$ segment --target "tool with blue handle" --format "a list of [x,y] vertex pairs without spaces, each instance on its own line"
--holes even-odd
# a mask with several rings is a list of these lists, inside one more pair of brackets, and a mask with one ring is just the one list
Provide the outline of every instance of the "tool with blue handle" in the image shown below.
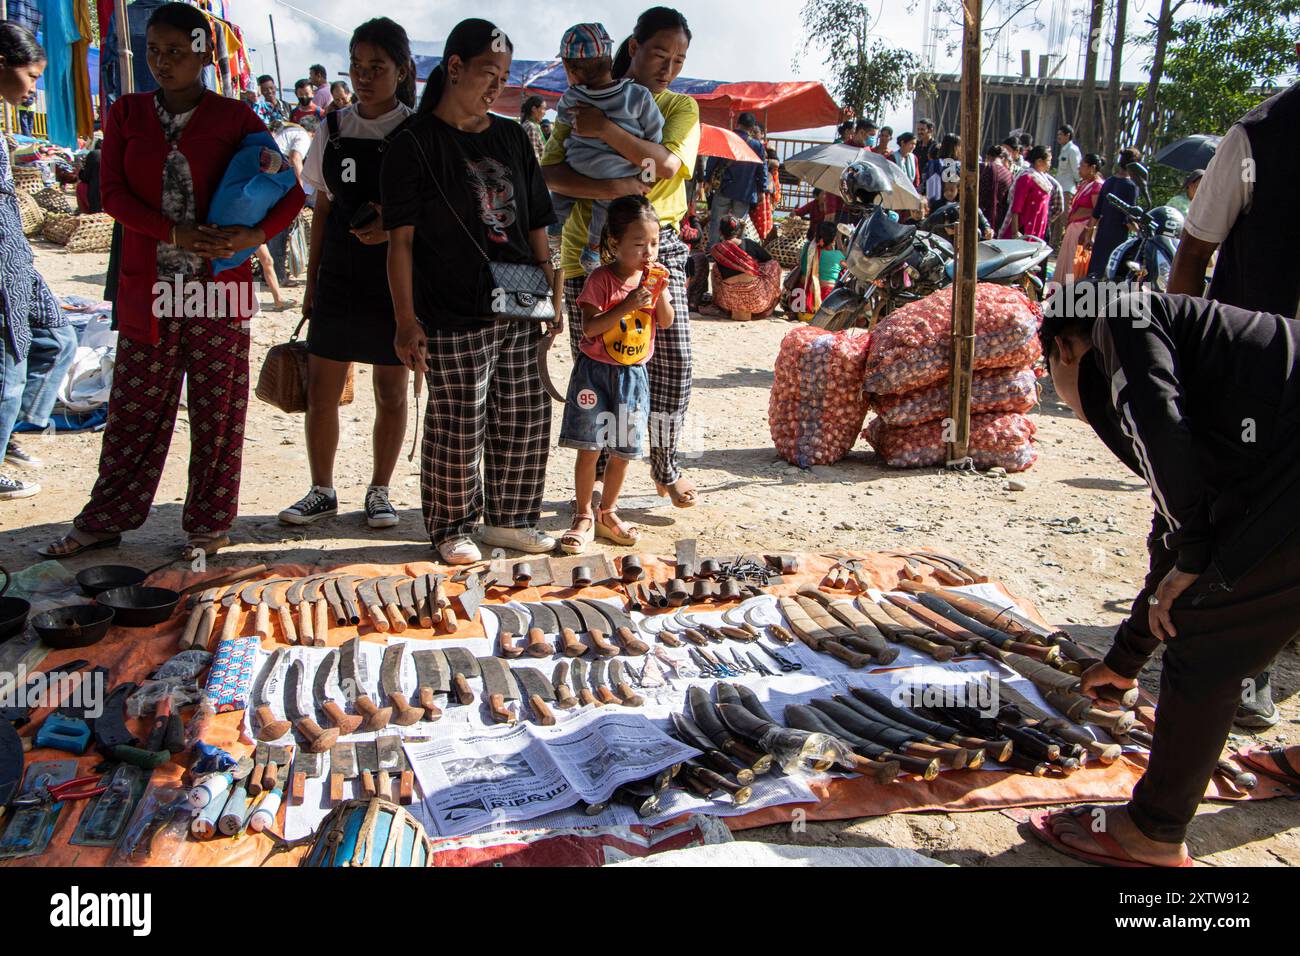
[[85,720],[55,711],[47,716],[35,736],[35,747],[55,749],[77,755],[84,754],[89,744],[92,731]]

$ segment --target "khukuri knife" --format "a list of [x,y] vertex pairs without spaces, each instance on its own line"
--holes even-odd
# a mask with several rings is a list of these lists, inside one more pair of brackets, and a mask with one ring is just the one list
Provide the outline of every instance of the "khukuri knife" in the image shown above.
[[569,661],[563,658],[555,666],[552,677],[552,683],[555,693],[557,706],[566,710],[577,706],[578,702],[569,686]]
[[547,634],[560,633],[560,625],[554,613],[547,604],[529,603],[524,605],[531,618],[531,626],[528,632],[528,645],[526,650],[529,655],[536,658],[549,657],[554,653],[554,646],[545,639]]
[[508,702],[519,700],[518,684],[508,664],[502,659],[495,657],[486,657],[477,659],[485,689],[489,711],[493,720],[500,723],[514,724],[518,718],[515,712],[508,707]]
[[258,725],[256,733],[257,739],[264,741],[272,741],[283,737],[290,729],[290,721],[276,718],[269,705],[270,696],[278,686],[279,678],[278,672],[283,661],[285,650],[281,648],[272,653],[271,657],[255,681],[252,691],[252,700],[254,707],[254,716]]
[[555,690],[552,684],[539,669],[531,667],[515,667],[512,671],[527,698],[536,723],[549,726],[555,724],[555,716],[547,702],[554,702],[556,698]]
[[552,602],[544,605],[553,612],[557,620],[561,637],[562,651],[565,656],[575,658],[583,656],[587,652],[587,647],[577,636],[577,632],[584,628],[576,612],[565,602]]
[[339,666],[340,686],[346,699],[352,703],[354,708],[366,720],[363,728],[366,732],[381,730],[391,721],[392,707],[377,708],[368,695],[368,676],[365,657],[361,652],[359,639],[352,638],[340,647]]
[[523,655],[524,649],[516,643],[516,639],[526,633],[526,625],[521,615],[511,607],[504,605],[493,605],[490,609],[497,621],[499,633],[500,656],[513,659]]
[[285,695],[285,712],[295,728],[306,742],[306,749],[314,753],[318,753],[329,750],[337,741],[341,731],[337,728],[323,729],[316,722],[313,714],[303,707],[301,696],[302,686],[305,681],[305,663],[301,660],[295,660],[290,665],[286,680]]
[[564,606],[571,608],[577,613],[582,622],[582,627],[587,633],[598,656],[604,658],[616,657],[620,650],[606,639],[605,632],[608,623],[605,617],[589,605],[578,601],[564,601]]
[[412,705],[402,689],[401,672],[406,645],[402,643],[395,643],[387,646],[381,663],[381,689],[393,707],[393,723],[402,726],[409,726],[424,718],[424,709]]
[[580,598],[578,603],[589,606],[606,619],[612,633],[616,635],[628,656],[644,656],[649,650],[649,646],[636,635],[635,626],[630,618],[622,609],[602,601]]
[[330,650],[318,666],[313,683],[313,702],[321,708],[331,724],[339,730],[341,735],[348,735],[356,731],[363,722],[363,716],[347,714],[329,694],[328,685],[339,655],[337,650]]

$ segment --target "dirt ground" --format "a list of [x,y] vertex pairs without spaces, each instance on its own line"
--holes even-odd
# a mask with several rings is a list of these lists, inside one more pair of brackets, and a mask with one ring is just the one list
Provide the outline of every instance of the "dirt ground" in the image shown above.
[[[1034,603],[1052,623],[1066,625],[1083,643],[1104,647],[1145,570],[1145,540],[1152,510],[1148,492],[1065,407],[1050,397],[1036,413],[1040,459],[1023,478],[1026,491],[1007,491],[1005,479],[928,470],[896,471],[882,467],[862,441],[842,463],[803,471],[782,462],[771,447],[766,419],[773,360],[789,324],[777,318],[740,325],[720,319],[692,316],[695,375],[692,413],[697,455],[687,465],[703,497],[695,509],[676,510],[656,495],[646,466],[633,465],[623,501],[624,517],[642,524],[644,551],[670,554],[676,538],[697,538],[713,553],[786,550],[887,549],[928,545],[952,550]],[[275,515],[309,488],[301,419],[251,400],[236,544],[215,561],[221,564],[428,560],[429,552],[419,508],[418,463],[402,460],[392,484],[392,499],[402,518],[397,528],[377,533],[366,528],[360,510],[370,468],[369,433],[373,410],[368,369],[357,368],[357,400],[341,411],[342,437],[335,482],[344,514],[306,530],[281,527]],[[789,843],[909,847],[946,862],[980,866],[1069,864],[999,811],[956,814],[897,814],[880,818],[809,824],[805,833],[773,826],[744,832],[740,838]],[[39,476],[45,490],[37,498],[0,504],[0,551],[11,568],[38,561],[34,549],[67,529],[94,480],[101,436],[87,433],[24,440],[46,463]],[[1203,806],[1188,838],[1196,859],[1216,866],[1300,864],[1300,801],[1280,799],[1247,804]],[[181,546],[180,516],[189,443],[183,414],[151,519],[112,558],[148,568]],[[38,243],[37,264],[57,293],[101,296],[105,258]],[[1280,658],[1273,681],[1284,719],[1262,740],[1295,743],[1300,737],[1300,658],[1293,644]],[[557,534],[567,526],[573,455],[556,448],[548,473],[541,525]],[[254,376],[268,347],[286,339],[300,316],[289,310],[255,320],[252,356]],[[567,347],[556,347],[551,363],[558,382],[568,377]],[[68,562],[73,569],[105,561],[102,553]],[[560,408],[556,405],[553,435],[558,435]],[[1154,690],[1154,668],[1148,668],[1147,685]],[[287,291],[298,302],[301,288]]]

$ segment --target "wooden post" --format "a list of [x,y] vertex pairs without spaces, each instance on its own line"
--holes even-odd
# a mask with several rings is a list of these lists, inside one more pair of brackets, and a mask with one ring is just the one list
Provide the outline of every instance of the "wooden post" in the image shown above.
[[276,84],[277,88],[276,101],[277,110],[283,94],[283,86],[281,76],[280,65],[278,57],[278,47],[276,39],[273,15],[268,14],[268,18],[270,22],[270,29],[276,73]]
[[129,25],[129,21],[125,2],[117,2],[114,9],[114,18],[118,44],[118,59],[120,79],[119,97],[134,92],[133,54],[131,50]]
[[962,142],[959,234],[957,238],[957,264],[953,298],[952,353],[950,391],[950,432],[952,439],[948,444],[948,463],[953,466],[968,457],[970,434],[970,414],[974,351],[974,319],[979,235],[978,224],[979,141],[981,102],[981,0],[962,0],[964,16],[960,135]]

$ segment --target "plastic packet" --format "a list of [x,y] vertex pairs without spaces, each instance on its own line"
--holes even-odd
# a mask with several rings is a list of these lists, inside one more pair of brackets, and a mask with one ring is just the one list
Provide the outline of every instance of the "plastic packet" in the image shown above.
[[188,796],[188,787],[157,786],[151,788],[140,801],[109,861],[111,866],[138,866],[148,864],[178,865],[184,853],[189,826],[193,811]]
[[758,741],[759,748],[770,754],[784,773],[806,772],[823,773],[837,765],[848,765],[852,763],[853,754],[842,741],[823,733],[810,732],[773,726]]
[[184,682],[179,679],[167,679],[156,681],[147,681],[128,697],[126,703],[127,714],[132,717],[151,716],[156,712],[159,702],[166,697],[170,697],[173,713],[200,700],[201,692],[196,685]]
[[207,668],[213,657],[212,653],[202,649],[195,648],[178,653],[156,669],[149,677],[154,680],[178,679],[188,681],[192,681]]

